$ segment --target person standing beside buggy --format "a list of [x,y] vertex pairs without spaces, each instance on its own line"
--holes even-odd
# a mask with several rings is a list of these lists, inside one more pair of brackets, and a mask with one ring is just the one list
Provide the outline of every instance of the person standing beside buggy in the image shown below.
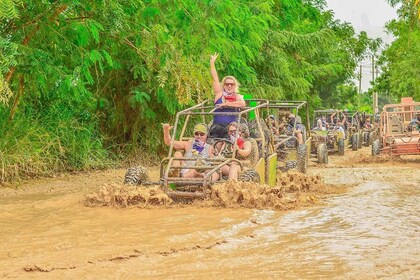
[[[214,102],[216,108],[214,112],[219,112],[231,113],[238,112],[246,105],[242,95],[239,94],[239,84],[236,78],[232,76],[225,76],[220,83],[215,64],[215,62],[219,54],[216,53],[210,57],[210,69],[213,80]],[[214,138],[228,138],[227,127],[232,122],[238,121],[238,116],[234,115],[227,115],[217,114],[219,115],[214,115],[213,122],[210,128],[209,137]]]
[[[186,141],[179,141],[173,140],[170,134],[170,130],[172,127],[168,124],[162,124],[164,136],[164,143],[170,147],[172,141],[173,143],[174,150],[178,150],[174,153],[174,158],[180,158],[184,156],[179,150],[185,150],[184,158],[192,158],[197,157],[197,160],[205,160],[207,158],[213,157],[214,153],[214,148],[206,142],[207,138],[207,126],[204,124],[199,124],[195,125],[194,130],[194,138],[190,140]],[[190,168],[181,169],[181,173],[176,175],[186,178],[200,178],[204,177],[205,173],[199,172],[196,169]],[[198,161],[190,161],[183,162],[179,160],[175,160],[173,166],[174,167],[178,167],[182,166],[189,167],[194,166]],[[213,172],[212,176],[212,180],[218,180],[218,174]]]

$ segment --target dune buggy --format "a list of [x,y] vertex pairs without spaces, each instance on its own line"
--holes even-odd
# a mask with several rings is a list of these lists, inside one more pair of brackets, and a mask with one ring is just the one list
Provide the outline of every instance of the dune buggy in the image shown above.
[[362,133],[361,136],[362,144],[367,147],[373,144],[374,139],[376,139],[379,132],[379,125],[375,121],[375,117],[372,113],[371,115],[364,113],[363,112],[360,116],[360,125]]
[[[130,184],[135,184],[152,185],[160,184],[167,195],[173,199],[186,198],[203,198],[208,195],[210,186],[215,183],[224,182],[226,178],[222,176],[220,169],[223,166],[235,162],[241,167],[242,171],[238,177],[238,181],[252,181],[273,186],[276,184],[276,168],[277,156],[273,151],[273,144],[266,138],[260,121],[259,123],[260,109],[268,107],[268,100],[262,100],[252,99],[246,101],[246,107],[238,112],[215,112],[215,107],[212,100],[208,100],[177,113],[172,133],[172,140],[186,141],[192,138],[186,135],[191,135],[193,127],[198,123],[203,123],[207,124],[211,123],[214,115],[234,115],[238,117],[238,122],[247,122],[253,119],[259,132],[260,137],[246,139],[252,143],[253,149],[253,153],[258,153],[256,162],[252,163],[248,160],[240,160],[235,157],[236,151],[239,147],[227,139],[212,139],[207,142],[212,144],[215,148],[215,156],[211,158],[207,158],[199,164],[197,156],[187,157],[175,157],[174,152],[173,141],[169,148],[168,156],[161,161],[160,168],[160,182],[154,182],[138,180],[139,176],[146,179],[146,176],[141,176],[138,168],[132,168],[127,171],[124,182]],[[179,171],[186,168],[189,169],[195,169],[199,172],[205,172],[203,178],[184,178],[179,175]],[[178,166],[174,161],[191,162],[195,162],[190,166],[186,167],[185,165]],[[219,174],[217,182],[211,180],[213,172]],[[226,145],[218,145],[223,142]],[[263,147],[259,151],[258,147]],[[223,150],[219,148],[222,146]]]
[[346,139],[349,141],[346,141],[346,145],[354,151],[356,151],[362,147],[363,141],[363,131],[361,125],[361,116],[359,112],[357,111],[349,111],[347,110],[342,112],[343,114],[346,118],[346,123],[345,127],[346,131]]
[[385,105],[380,115],[379,139],[376,139],[372,144],[372,154],[373,156],[381,154],[394,155],[420,155],[420,127],[415,123],[419,120],[420,108],[420,102],[414,102],[412,97],[406,97],[401,99],[401,103],[397,104],[391,104]]
[[306,173],[307,168],[310,155],[311,138],[308,130],[309,124],[309,118],[308,105],[306,101],[290,101],[270,100],[266,111],[264,117],[274,140],[275,150],[277,154],[277,169],[284,171],[295,168],[302,173]]
[[[312,139],[311,148],[311,154],[317,158],[319,163],[324,164],[328,163],[328,153],[336,153],[341,156],[344,155],[345,140],[345,136],[344,129],[329,123],[328,122],[333,114],[337,114],[340,112],[338,110],[330,109],[328,110],[318,110],[314,111],[314,125],[312,130],[311,128],[311,135]],[[326,122],[326,126],[321,129],[317,127],[317,121],[321,118],[325,118]]]

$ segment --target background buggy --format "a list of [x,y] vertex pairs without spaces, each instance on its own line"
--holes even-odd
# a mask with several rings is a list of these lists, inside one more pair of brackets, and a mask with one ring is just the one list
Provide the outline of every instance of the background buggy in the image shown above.
[[401,98],[401,103],[397,104],[391,104],[385,105],[380,115],[380,126],[379,130],[380,132],[379,139],[376,139],[372,144],[372,154],[373,156],[381,154],[381,153],[391,155],[420,155],[420,131],[416,129],[410,129],[410,124],[412,121],[420,111],[420,102],[414,102],[411,97]]

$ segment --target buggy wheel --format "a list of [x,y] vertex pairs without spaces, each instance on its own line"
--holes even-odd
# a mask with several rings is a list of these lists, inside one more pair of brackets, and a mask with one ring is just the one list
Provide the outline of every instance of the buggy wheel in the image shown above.
[[317,146],[317,155],[318,163],[323,164],[327,164],[328,162],[328,150],[326,144],[322,143]]
[[355,132],[352,136],[351,141],[352,139],[352,149],[353,151],[357,151],[358,149],[358,134],[356,133]]
[[260,183],[260,177],[258,173],[253,169],[247,169],[249,170],[245,170],[238,175],[238,181],[243,182],[251,182]]
[[363,134],[360,133],[356,134],[358,135],[358,143],[357,141],[358,145],[358,149],[361,149],[363,145]]
[[344,147],[345,149],[344,139],[342,138],[341,137],[338,141],[338,155],[343,156],[344,154]]
[[307,168],[308,164],[307,156],[307,146],[304,144],[299,144],[297,148],[297,170],[302,173],[306,173]]
[[368,136],[369,141],[369,145],[372,145],[374,140],[375,140],[376,135],[377,134],[373,131],[369,133],[369,138]]
[[288,160],[290,161],[285,161],[285,165],[284,170],[285,172],[291,169],[293,169],[297,167],[297,161],[295,160]]
[[367,132],[363,132],[363,142],[364,146],[368,147],[369,145],[369,133]]
[[381,146],[380,140],[378,139],[376,139],[372,144],[372,156],[374,156],[379,155]]
[[143,183],[141,182],[148,180],[148,176],[147,171],[144,167],[140,166],[136,166],[138,167],[132,167],[127,170],[124,179],[124,184],[133,185],[139,185]]

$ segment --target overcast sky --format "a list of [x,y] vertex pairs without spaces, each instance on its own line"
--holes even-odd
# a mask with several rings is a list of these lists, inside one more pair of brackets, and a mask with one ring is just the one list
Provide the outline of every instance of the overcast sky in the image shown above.
[[396,17],[396,10],[389,5],[386,0],[326,0],[329,9],[334,11],[335,18],[351,23],[357,32],[366,31],[369,36],[374,38],[379,37],[383,38],[384,41],[389,42],[393,39],[385,33],[384,28],[386,22]]
[[[397,17],[396,10],[389,5],[386,0],[326,0],[328,7],[328,9],[333,11],[336,19],[351,23],[357,33],[365,30],[370,38],[376,38],[380,37],[385,43],[389,43],[393,40],[392,36],[385,33],[385,23]],[[364,66],[362,77],[362,87],[363,91],[370,87],[371,73],[370,69]]]

